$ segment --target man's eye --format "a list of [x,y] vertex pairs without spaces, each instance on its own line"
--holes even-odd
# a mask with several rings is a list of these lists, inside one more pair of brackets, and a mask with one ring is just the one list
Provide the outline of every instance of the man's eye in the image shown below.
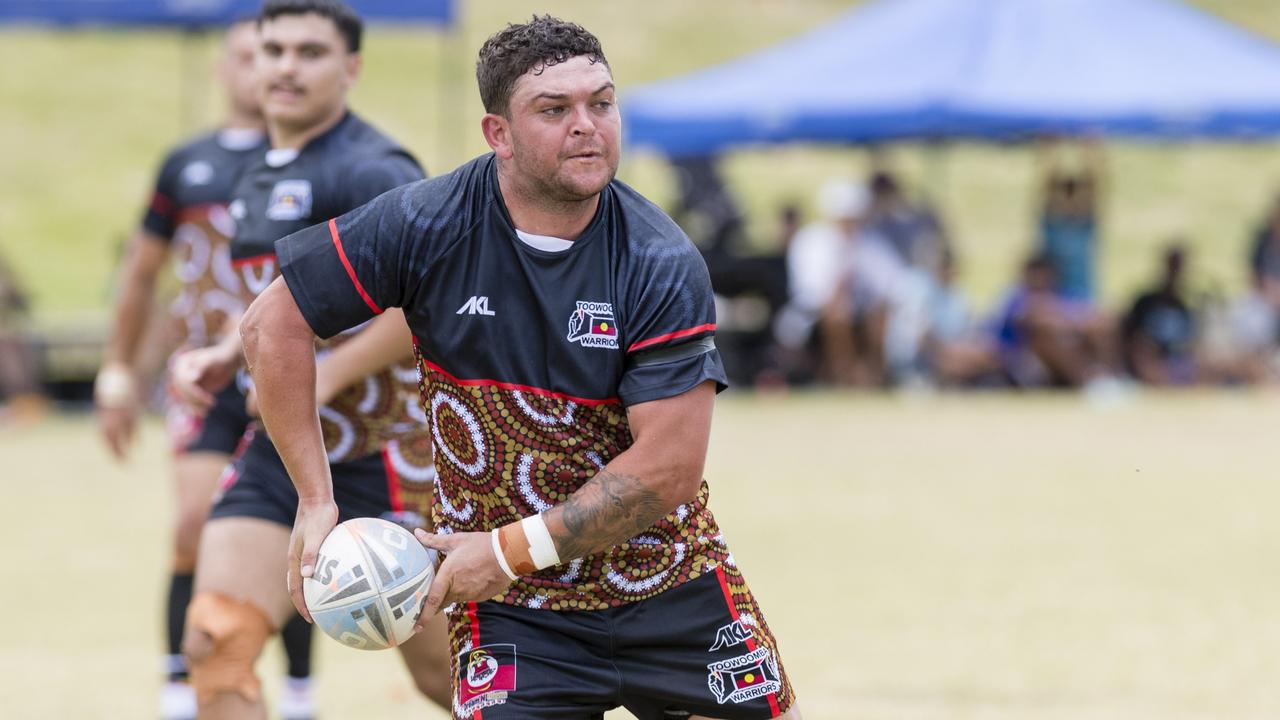
[[558,115],[563,113],[563,107],[558,106],[546,108],[541,111],[543,115],[554,116]]
[[602,100],[597,103],[597,107],[603,110],[607,110],[613,107],[614,103],[609,100]]

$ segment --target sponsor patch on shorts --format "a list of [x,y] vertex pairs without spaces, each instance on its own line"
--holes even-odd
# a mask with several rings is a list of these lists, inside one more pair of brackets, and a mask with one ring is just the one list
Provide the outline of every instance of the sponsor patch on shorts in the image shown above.
[[462,715],[469,715],[478,710],[506,702],[509,693],[516,689],[516,646],[512,644],[491,644],[468,649],[457,656],[457,684],[456,711]]

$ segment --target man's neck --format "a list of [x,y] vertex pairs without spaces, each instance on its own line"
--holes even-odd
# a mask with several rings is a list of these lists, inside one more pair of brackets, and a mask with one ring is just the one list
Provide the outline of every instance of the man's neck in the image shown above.
[[590,223],[594,216],[599,203],[599,193],[586,200],[576,201],[556,201],[540,195],[512,178],[499,163],[498,176],[499,187],[505,205],[515,227],[523,232],[575,241]]
[[238,130],[256,130],[265,131],[266,125],[264,118],[259,114],[253,114],[237,111],[233,109],[229,112],[227,117],[221,127],[225,129]]
[[301,127],[295,127],[273,122],[268,118],[267,127],[272,149],[288,149],[301,150],[307,143],[331,129],[341,121],[346,114],[347,110],[345,105],[338,108],[320,122],[312,125]]

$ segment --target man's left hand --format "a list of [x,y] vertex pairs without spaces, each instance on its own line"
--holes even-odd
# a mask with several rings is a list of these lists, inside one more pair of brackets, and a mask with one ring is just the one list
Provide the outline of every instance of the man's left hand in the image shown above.
[[512,582],[499,565],[493,549],[489,532],[470,532],[450,534],[432,534],[420,529],[415,531],[415,536],[426,547],[435,549],[445,555],[445,560],[438,568],[417,623],[418,630],[433,616],[452,603],[488,600],[503,592]]

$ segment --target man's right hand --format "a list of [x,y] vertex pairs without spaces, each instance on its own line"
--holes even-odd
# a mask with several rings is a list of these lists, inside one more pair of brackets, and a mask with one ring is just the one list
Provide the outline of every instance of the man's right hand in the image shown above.
[[138,413],[138,393],[133,372],[128,366],[121,363],[107,363],[101,368],[95,381],[94,398],[99,428],[112,455],[118,460],[125,460],[132,441]]
[[339,515],[337,505],[331,500],[326,501],[304,502],[300,501],[291,536],[288,563],[287,586],[292,600],[300,615],[309,622],[314,622],[306,606],[302,587],[304,578],[311,578],[315,571],[319,547],[336,525]]
[[239,364],[239,356],[222,344],[184,351],[174,358],[171,370],[171,388],[179,400],[202,415],[214,405],[214,394],[228,385],[233,379]]
[[133,407],[103,407],[99,406],[96,413],[100,431],[112,455],[119,461],[125,460],[132,442],[136,424],[137,410]]

